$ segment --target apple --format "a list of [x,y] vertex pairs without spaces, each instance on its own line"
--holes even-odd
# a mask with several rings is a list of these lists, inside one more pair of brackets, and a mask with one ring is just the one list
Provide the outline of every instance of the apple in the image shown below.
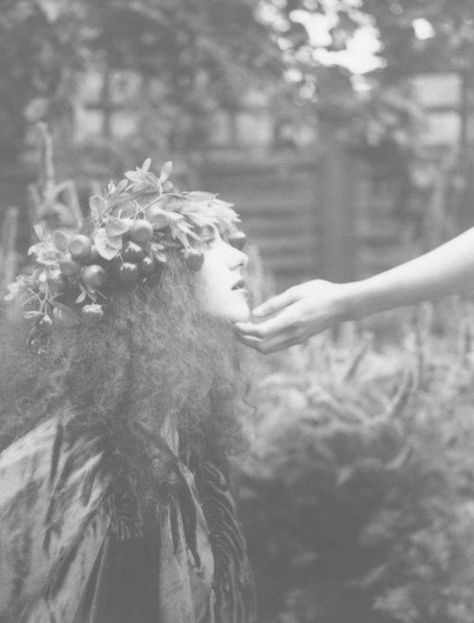
[[139,273],[144,277],[153,275],[157,270],[157,265],[154,259],[149,256],[145,256],[142,261],[138,265]]
[[137,283],[139,276],[139,272],[137,264],[129,262],[124,262],[118,270],[118,276],[120,280],[123,284],[131,286]]
[[91,248],[88,255],[82,260],[83,265],[99,264],[103,259],[98,252],[94,244],[92,244]]
[[97,304],[88,304],[83,307],[81,311],[81,318],[86,326],[94,326],[98,324],[103,318],[104,314],[103,310],[101,306]]
[[106,281],[107,277],[106,270],[105,272],[104,268],[96,264],[91,265],[86,267],[82,274],[82,279],[85,285],[89,288],[94,290],[103,286]]
[[49,287],[56,292],[60,292],[65,289],[67,284],[67,280],[64,274],[59,270],[51,270],[48,275],[47,279]]
[[144,255],[144,251],[140,246],[135,243],[130,241],[126,243],[123,249],[121,254],[124,262],[129,263],[138,263],[143,259]]
[[81,269],[80,263],[75,260],[68,254],[60,261],[59,266],[61,272],[64,276],[69,277],[73,277],[78,275]]
[[143,244],[150,241],[153,236],[153,228],[152,224],[148,220],[141,219],[134,222],[130,229],[130,234],[132,241],[139,244]]
[[228,243],[235,248],[239,250],[242,250],[245,245],[247,237],[245,233],[241,231],[237,231],[228,236]]
[[69,251],[73,259],[81,261],[86,259],[90,252],[92,247],[92,240],[87,236],[82,234],[78,234],[70,241],[69,246]]

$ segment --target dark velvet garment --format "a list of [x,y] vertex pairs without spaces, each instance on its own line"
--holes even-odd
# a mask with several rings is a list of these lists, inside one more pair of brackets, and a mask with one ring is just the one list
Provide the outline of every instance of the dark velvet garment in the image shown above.
[[67,418],[55,417],[41,424],[0,453],[0,623],[250,623],[253,619],[253,585],[243,536],[235,515],[235,506],[222,473],[210,463],[203,463],[195,475],[173,455],[180,479],[179,489],[162,502],[157,501],[156,512],[145,532],[130,533],[117,523],[112,494],[115,479],[99,442],[77,434],[69,425]]
[[120,541],[114,536],[107,537],[92,571],[80,610],[76,618],[76,623],[157,623],[156,614],[159,610],[159,572],[160,544],[157,532]]

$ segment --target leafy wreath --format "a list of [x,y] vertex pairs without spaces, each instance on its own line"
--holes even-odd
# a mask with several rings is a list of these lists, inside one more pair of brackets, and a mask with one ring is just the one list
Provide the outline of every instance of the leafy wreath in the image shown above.
[[203,262],[204,235],[216,228],[229,243],[241,248],[245,241],[245,235],[236,227],[240,220],[230,204],[207,192],[179,192],[169,180],[172,168],[172,162],[165,163],[158,176],[151,171],[151,159],[147,158],[142,166],[127,172],[118,183],[110,182],[105,193],[90,197],[90,231],[81,233],[60,229],[50,232],[44,222],[37,224],[34,229],[39,241],[28,250],[34,256],[35,264],[31,273],[19,275],[14,283],[9,285],[6,300],[19,300],[25,309],[24,317],[35,321],[35,328],[43,331],[56,323],[68,326],[83,323],[93,327],[103,319],[107,303],[116,288],[131,288],[140,283],[156,283],[167,262],[170,249],[179,249],[191,270],[199,270]]

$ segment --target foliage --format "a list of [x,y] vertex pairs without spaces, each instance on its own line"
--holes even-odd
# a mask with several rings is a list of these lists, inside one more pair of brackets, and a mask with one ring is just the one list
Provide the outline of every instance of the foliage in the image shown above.
[[[437,0],[433,2],[404,0],[381,2],[377,0],[336,0],[332,3],[321,0],[283,0],[277,3],[268,2],[286,54],[299,69],[301,83],[308,81],[315,83],[313,90],[318,109],[337,122],[338,126],[353,126],[351,140],[360,155],[366,159],[377,182],[387,185],[394,197],[394,211],[416,229],[427,213],[426,206],[436,185],[437,170],[444,167],[443,156],[439,159],[423,147],[423,128],[420,122],[422,111],[409,84],[410,77],[423,72],[454,72],[461,75],[465,92],[473,90],[474,46],[474,4],[465,0]],[[351,43],[363,31],[379,41],[379,50],[373,53],[380,63],[378,69],[371,72],[366,87],[371,88],[361,106],[351,89],[342,93],[338,87]],[[452,177],[464,177],[465,186],[470,180],[467,147],[469,135],[469,98],[460,106],[461,130],[459,137],[459,161],[453,168]],[[324,71],[318,65],[323,50],[325,59],[334,66]],[[324,17],[328,32],[326,37],[319,34]],[[312,23],[319,24],[315,35],[311,28]],[[328,72],[332,79],[326,80]]]
[[[0,9],[0,49],[5,60],[5,74],[0,93],[0,113],[2,120],[3,144],[8,155],[21,153],[29,122],[38,120],[57,121],[59,114],[72,113],[77,99],[77,84],[80,70],[90,65],[103,70],[106,75],[103,96],[107,96],[109,71],[130,69],[142,78],[138,99],[156,103],[154,114],[162,117],[167,127],[168,137],[175,147],[184,147],[201,126],[200,122],[208,111],[220,105],[233,105],[243,87],[257,80],[261,82],[281,74],[278,50],[255,14],[255,2],[244,0],[210,3],[205,0],[136,0],[132,2],[108,0],[98,3],[92,0],[6,0]],[[158,86],[151,80],[158,79]]]
[[[106,192],[89,198],[90,215],[87,233],[80,233],[83,222],[74,185],[71,181],[61,184],[56,184],[51,138],[47,128],[40,124],[43,152],[40,182],[34,189],[37,219],[34,229],[39,241],[29,248],[28,255],[34,256],[35,264],[26,275],[20,275],[8,287],[7,301],[17,300],[25,307],[24,318],[36,320],[30,336],[30,344],[43,338],[54,323],[73,325],[84,321],[91,327],[103,318],[103,307],[115,289],[134,286],[138,283],[156,284],[170,251],[181,253],[186,264],[193,270],[199,270],[204,259],[203,250],[217,229],[228,243],[241,247],[246,236],[237,230],[238,217],[231,205],[206,192],[180,192],[169,179],[172,169],[171,161],[164,163],[158,177],[151,169],[151,158],[147,158],[142,166],[126,172],[118,184],[110,180]],[[60,203],[60,197],[66,187],[69,191],[67,204]]]
[[[315,47],[335,52],[343,51],[360,29],[369,25],[375,28],[381,45],[377,54],[383,62],[384,69],[378,76],[385,82],[397,82],[399,78],[422,71],[465,71],[472,67],[472,50],[474,42],[474,6],[467,0],[435,0],[428,3],[424,0],[392,0],[385,2],[374,0],[336,0],[332,3],[321,0],[283,0],[277,3],[267,2],[272,8],[272,14],[278,16],[277,29],[285,40],[285,48],[295,57],[314,64],[314,57],[308,52]],[[306,26],[308,19],[317,15],[325,15],[329,25],[329,39],[316,42]],[[424,20],[425,32],[421,38],[417,33],[417,20]]]
[[0,89],[0,143],[2,147],[0,158],[10,163],[18,160],[24,147],[24,143],[29,124],[40,119],[60,118],[72,112],[72,99],[75,92],[73,74],[81,62],[80,29],[82,18],[79,1],[73,0],[62,3],[51,0],[5,0],[0,9],[0,50],[3,61]]
[[[385,77],[392,80],[401,75],[410,75],[418,71],[464,71],[472,67],[472,52],[474,41],[474,7],[471,2],[464,0],[437,0],[428,3],[422,0],[399,0],[395,2],[381,3],[374,0],[363,0],[361,10],[373,18],[379,31],[383,46],[381,53],[386,60],[388,69],[385,73]],[[427,20],[432,29],[431,36],[421,40],[416,34],[415,23],[417,19]]]
[[252,400],[259,408],[252,428],[251,459],[241,466],[241,506],[257,573],[262,621],[300,623],[321,620],[330,623],[404,622],[435,623],[467,623],[472,620],[474,571],[473,484],[474,480],[472,398],[474,374],[470,327],[466,322],[466,306],[453,303],[446,312],[451,328],[440,333],[439,320],[421,319],[414,328],[398,327],[402,345],[373,345],[370,334],[349,331],[334,340],[323,338],[261,363],[261,377]]

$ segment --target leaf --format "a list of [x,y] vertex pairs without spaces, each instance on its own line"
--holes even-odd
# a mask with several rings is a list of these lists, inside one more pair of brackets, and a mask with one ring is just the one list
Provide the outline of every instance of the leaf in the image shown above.
[[110,247],[114,248],[117,252],[121,250],[123,246],[123,240],[121,236],[115,236],[111,237],[108,237],[108,242]]
[[159,182],[163,183],[168,180],[172,170],[172,166],[173,166],[171,161],[166,161],[168,162],[165,162],[160,171]]
[[168,260],[166,254],[164,253],[165,249],[162,244],[152,243],[151,248],[153,255],[158,262],[163,263],[167,263]]
[[146,171],[145,172],[149,171],[151,164],[151,159],[149,156],[143,163],[142,168],[141,166],[142,171]]
[[19,276],[16,281],[7,285],[8,294],[4,296],[4,301],[13,301],[27,291],[29,284],[27,279],[23,276]]
[[26,319],[32,319],[39,318],[43,316],[43,313],[39,311],[35,311],[31,310],[32,311],[26,311],[23,313],[23,317]]
[[184,220],[184,219],[183,215],[178,213],[172,212],[168,212],[167,214],[170,221],[172,221],[175,223],[177,223]]
[[142,180],[142,176],[140,172],[138,171],[126,171],[124,175],[129,181],[134,182],[139,182]]
[[156,260],[159,262],[164,264],[168,262],[167,256],[165,254],[158,251],[154,251],[153,254]]
[[45,242],[40,242],[32,246],[28,249],[28,255],[34,254],[38,263],[43,265],[50,266],[57,264],[61,256],[61,254],[52,241],[43,241]]
[[48,231],[45,223],[43,222],[39,222],[41,223],[36,223],[33,227],[35,233],[38,238],[38,240],[43,241],[47,239],[48,235]]
[[72,327],[73,326],[78,326],[81,322],[79,315],[72,310],[68,307],[64,305],[58,305],[56,302],[53,312],[53,318],[61,323],[62,326]]
[[172,237],[180,242],[184,248],[188,248],[190,245],[189,243],[187,234],[183,232],[180,228],[173,228],[172,232],[171,230]]
[[110,260],[117,255],[117,252],[121,250],[122,246],[122,237],[113,238],[109,238],[104,228],[100,228],[94,235],[94,243],[98,253],[106,260]]
[[149,222],[157,229],[162,229],[169,225],[170,221],[170,215],[158,206],[154,205],[146,211],[146,216]]
[[107,203],[104,198],[98,195],[95,195],[90,197],[89,201],[89,205],[91,216],[93,220],[99,220],[103,216],[107,209]]
[[107,235],[110,238],[121,236],[125,233],[129,231],[130,227],[130,222],[124,219],[116,218],[118,217],[109,216],[106,223],[105,227]]
[[75,302],[78,304],[80,304],[86,301],[89,296],[89,294],[87,290],[82,286],[81,287],[81,291],[79,295],[76,299]]
[[199,191],[192,191],[187,193],[186,194],[187,198],[193,201],[203,202],[207,202],[215,200],[215,195],[211,193],[207,192]]
[[128,186],[129,183],[127,179],[122,179],[118,184],[116,189],[117,193],[120,193],[126,190]]
[[63,253],[67,253],[70,237],[66,235],[64,231],[55,231],[53,234],[53,242],[57,249]]

